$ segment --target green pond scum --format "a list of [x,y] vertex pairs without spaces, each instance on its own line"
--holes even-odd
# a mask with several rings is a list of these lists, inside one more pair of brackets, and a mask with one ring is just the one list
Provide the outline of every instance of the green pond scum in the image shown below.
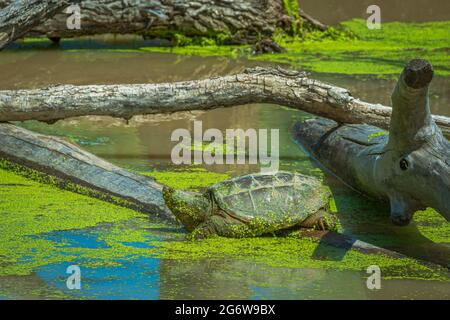
[[[307,237],[299,237],[295,232],[288,236],[233,239],[214,237],[200,241],[185,241],[185,231],[177,226],[168,226],[159,222],[154,222],[147,216],[132,210],[81,194],[59,189],[55,184],[44,183],[24,177],[18,170],[13,171],[3,163],[0,173],[0,276],[29,276],[35,268],[54,263],[69,262],[82,257],[84,266],[90,268],[109,266],[119,266],[125,261],[132,261],[141,257],[152,257],[177,261],[210,258],[236,259],[273,267],[306,268],[364,271],[365,266],[378,264],[384,272],[385,278],[406,278],[449,281],[446,269],[433,265],[426,265],[412,258],[393,258],[379,254],[364,254],[354,250],[347,251],[324,244]],[[196,168],[185,172],[145,172],[160,181],[177,188],[197,189],[228,178],[228,174],[219,174]],[[448,227],[436,213],[430,210],[419,214],[418,225],[423,224],[421,231],[436,241],[448,242]],[[63,238],[56,240],[47,237],[53,233],[70,230],[80,230],[87,234],[92,234],[105,245],[99,247],[70,246]],[[141,243],[145,246],[134,246],[129,244]],[[332,206],[340,206],[339,201]],[[171,231],[160,231],[168,228]]]
[[[306,153],[295,149],[297,153],[291,153],[280,161],[280,169],[312,175],[322,180],[333,192],[328,207],[338,218],[336,231],[368,243],[402,253],[398,258],[379,253],[370,254],[347,248],[336,247],[308,235],[308,231],[288,230],[259,237],[226,238],[215,236],[198,241],[179,224],[166,222],[140,212],[140,208],[128,201],[77,185],[0,158],[0,299],[13,297],[16,285],[31,298],[78,299],[37,274],[48,266],[79,264],[86,270],[116,269],[150,260],[157,265],[158,281],[163,286],[167,273],[175,277],[176,283],[166,290],[173,292],[184,289],[180,274],[190,274],[189,266],[200,267],[195,274],[200,278],[204,277],[202,266],[218,264],[213,276],[226,281],[245,282],[255,265],[264,270],[262,280],[254,281],[254,287],[274,287],[268,278],[284,270],[295,279],[293,270],[316,270],[356,274],[364,287],[368,266],[380,266],[383,280],[412,281],[450,285],[450,225],[441,215],[431,208],[415,213],[412,223],[404,227],[393,226],[389,220],[389,204],[370,199],[345,186],[328,172],[315,164]],[[363,19],[348,20],[322,31],[306,26],[298,13],[299,6],[296,0],[283,0],[284,12],[292,18],[290,28],[276,30],[272,39],[284,48],[285,52],[254,55],[252,45],[230,45],[231,34],[211,32],[208,36],[189,37],[174,31],[133,35],[133,40],[126,44],[120,41],[110,45],[103,38],[89,37],[62,39],[58,45],[43,37],[21,39],[4,52],[20,52],[24,58],[32,60],[35,51],[50,53],[56,49],[61,56],[71,55],[80,60],[97,59],[95,55],[85,57],[79,52],[108,52],[118,61],[121,56],[135,56],[169,53],[182,61],[181,56],[220,57],[218,64],[227,59],[243,61],[243,65],[268,64],[281,65],[322,75],[317,77],[339,77],[364,81],[369,78],[396,79],[409,60],[419,57],[432,63],[435,73],[441,80],[450,77],[449,57],[450,45],[450,20],[429,22],[383,22],[380,29],[369,30]],[[149,163],[149,146],[141,142],[148,132],[139,127],[101,132],[93,130],[90,121],[83,125],[45,126],[34,120],[19,125],[41,133],[62,136],[87,150],[136,173],[152,177],[159,183],[178,189],[201,192],[207,187],[242,173],[241,168],[229,167],[222,169],[205,166],[171,166],[163,156]],[[260,124],[266,121],[274,128],[288,118],[269,115],[265,121],[252,114]],[[155,46],[146,37],[171,38],[170,46]],[[211,151],[216,146],[212,143],[191,146],[190,152]],[[15,57],[7,54],[0,59],[0,64],[16,63]],[[226,124],[243,124],[247,119],[240,119],[237,112]],[[368,136],[368,142],[389,133],[383,129]],[[295,148],[287,142],[283,141],[283,148]],[[115,276],[109,274],[105,281],[113,281]],[[245,230],[235,230],[237,234],[247,235]],[[179,72],[168,67],[167,74]],[[237,154],[224,146],[222,151]],[[89,289],[90,283],[84,283],[82,288]],[[298,286],[292,279],[287,285]],[[87,80],[95,79],[95,75],[88,75]],[[13,84],[20,87],[22,79]],[[236,292],[230,292],[229,297],[235,297]],[[63,273],[60,277],[64,281],[67,275]],[[390,81],[375,79],[381,83]],[[253,167],[242,170],[254,171]]]
[[[168,47],[140,46],[129,48],[116,48],[97,49],[114,52],[167,52],[183,55],[210,56],[220,56],[272,62],[291,65],[292,67],[318,73],[328,73],[354,75],[373,75],[384,78],[394,78],[400,73],[406,62],[418,56],[431,62],[437,76],[450,76],[450,70],[448,64],[448,53],[450,49],[449,39],[450,21],[444,21],[417,23],[395,22],[386,22],[382,24],[382,28],[371,30],[367,28],[365,20],[358,19],[343,22],[335,27],[330,27],[327,31],[305,30],[300,29],[293,34],[277,31],[274,35],[275,41],[288,50],[284,53],[265,54],[254,56],[250,55],[251,47],[247,45],[224,45],[222,41],[212,38],[191,39],[178,35],[180,39],[178,46]],[[21,41],[24,47],[36,45],[49,40],[39,38],[29,38]],[[86,49],[66,49],[70,52],[77,52]],[[218,38],[223,39],[227,35],[222,35]]]

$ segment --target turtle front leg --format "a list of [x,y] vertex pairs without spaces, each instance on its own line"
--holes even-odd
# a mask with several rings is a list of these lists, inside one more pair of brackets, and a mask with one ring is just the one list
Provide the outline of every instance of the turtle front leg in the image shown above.
[[208,219],[193,230],[187,237],[188,240],[198,240],[210,237],[210,236],[217,235],[217,233],[213,223]]
[[319,211],[314,214],[313,214],[303,221],[300,225],[301,227],[306,228],[312,228],[325,231],[326,230],[333,230],[335,229],[337,225],[336,218],[334,215],[323,210],[319,210]]
[[201,239],[206,238],[213,235],[219,235],[219,236],[236,238],[251,237],[252,235],[251,229],[244,223],[226,216],[217,215],[213,215],[204,222],[199,225],[189,236],[190,239]]

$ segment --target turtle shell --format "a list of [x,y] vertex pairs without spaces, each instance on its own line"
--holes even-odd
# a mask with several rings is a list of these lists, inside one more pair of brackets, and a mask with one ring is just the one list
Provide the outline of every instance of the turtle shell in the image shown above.
[[228,213],[244,221],[250,221],[256,218],[262,218],[265,222],[277,224],[279,228],[285,228],[296,225],[304,220],[310,215],[318,211],[319,209],[327,207],[331,194],[330,190],[317,179],[313,177],[300,174],[280,171],[276,173],[258,173],[241,176],[215,184],[209,189],[212,195],[219,208]]

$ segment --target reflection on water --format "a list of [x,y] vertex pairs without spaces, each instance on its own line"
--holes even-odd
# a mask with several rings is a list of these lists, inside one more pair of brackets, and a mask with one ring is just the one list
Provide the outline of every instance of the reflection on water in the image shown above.
[[161,260],[161,298],[166,299],[280,299],[356,299],[374,299],[379,298],[390,299],[421,296],[433,299],[443,299],[450,296],[448,285],[437,282],[425,284],[414,281],[385,281],[386,290],[382,295],[367,289],[364,275],[358,272],[315,269],[303,269],[275,268],[233,260],[210,260],[181,261]]
[[[0,298],[37,297],[172,299],[177,298],[301,299],[334,298],[355,298],[362,299],[385,298],[449,298],[449,283],[411,280],[385,280],[383,291],[371,292],[365,288],[365,275],[361,273],[314,269],[277,268],[231,259],[213,259],[193,261],[168,260],[142,256],[135,261],[120,260],[118,265],[88,267],[83,269],[83,291],[67,291],[65,284],[67,263],[51,264],[37,268],[32,276],[0,278]],[[61,121],[52,126],[31,121],[21,125],[36,131],[65,137],[79,144],[84,148],[118,165],[140,171],[164,170],[176,168],[170,161],[171,150],[175,143],[170,141],[171,132],[179,127],[193,130],[193,120],[202,120],[204,130],[211,128],[223,130],[229,128],[280,129],[280,168],[323,177],[325,175],[292,140],[289,131],[294,123],[311,116],[305,113],[273,105],[253,104],[203,112],[181,113],[170,116],[165,115],[141,116],[133,118],[128,124],[121,120],[104,117],[86,117]],[[0,80],[0,87],[13,89],[45,86],[56,83],[88,84],[99,83],[137,83],[187,80],[237,72],[256,62],[215,58],[181,57],[169,54],[111,53],[93,51],[78,53],[50,50],[46,51],[4,52],[0,58],[4,76]],[[370,242],[390,247],[412,256],[450,266],[450,248],[443,244],[435,243],[424,237],[414,225],[404,228],[393,227],[387,218],[388,207],[369,201],[346,187],[333,177],[325,174],[326,182],[332,187],[344,232]],[[395,81],[320,75],[320,79],[350,89],[353,95],[369,101],[387,104]],[[45,238],[61,244],[62,248],[107,248],[107,244],[93,230],[75,230],[46,234]],[[450,115],[449,107],[448,79],[439,78],[432,82],[432,101],[434,112]],[[204,166],[209,171],[226,172],[236,175],[259,170],[257,165],[237,165],[219,166]],[[162,229],[154,238],[165,242],[168,236]],[[147,244],[136,242],[130,242],[123,245],[139,248]],[[85,262],[81,254],[72,264]],[[369,213],[361,219],[360,212]]]
[[[67,275],[66,270],[69,264],[65,263],[54,265],[52,264],[41,267],[36,270],[36,276],[40,278],[48,285],[60,291],[64,292],[72,298],[87,299],[147,299],[154,300],[159,298],[160,291],[159,284],[160,274],[159,259],[153,258],[142,257],[131,261],[116,261],[121,265],[107,266],[99,266],[92,268],[86,267],[82,267],[82,286],[81,290],[68,290],[66,286]],[[76,261],[72,263],[83,266],[83,261]]]
[[[437,299],[450,299],[449,283],[435,281],[399,280],[382,280],[382,291],[369,291],[366,286],[366,276],[363,272],[275,267],[229,258],[190,260],[180,260],[160,259],[144,256],[133,259],[116,259],[112,265],[89,266],[81,254],[80,257],[69,263],[50,264],[37,268],[32,275],[23,277],[0,277],[0,298],[20,299],[41,297],[50,298],[93,299],[356,299],[412,299],[416,298]],[[69,235],[70,232],[57,232],[44,237],[76,248],[103,248],[105,243],[98,237],[102,234],[90,229],[78,230],[76,236]],[[66,286],[67,275],[66,270],[68,266],[74,264],[81,266],[81,290],[69,290]],[[147,246],[147,242],[123,243],[138,248]],[[160,232],[158,236],[163,240],[167,236]]]

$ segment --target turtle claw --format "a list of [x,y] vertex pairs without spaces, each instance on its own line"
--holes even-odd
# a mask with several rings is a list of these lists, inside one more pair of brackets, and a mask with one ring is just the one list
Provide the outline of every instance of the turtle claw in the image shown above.
[[320,217],[317,221],[314,227],[314,229],[318,230],[325,231],[330,229],[330,227],[327,222],[325,218],[324,217]]
[[308,228],[312,228],[316,230],[326,231],[327,230],[335,230],[336,228],[337,223],[336,219],[334,215],[324,211],[320,211],[306,219],[301,225],[303,227]]
[[314,228],[318,230],[324,231],[331,230],[335,230],[337,226],[337,223],[336,218],[334,215],[327,213],[320,216],[317,221]]

